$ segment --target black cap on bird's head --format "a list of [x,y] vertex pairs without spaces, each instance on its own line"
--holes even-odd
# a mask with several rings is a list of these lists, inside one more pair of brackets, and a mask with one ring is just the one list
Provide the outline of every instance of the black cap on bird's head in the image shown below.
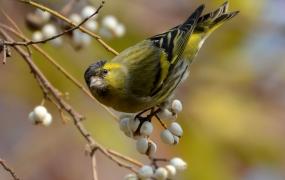
[[[103,69],[103,67],[106,62],[106,61],[101,60],[95,63],[90,65],[85,72],[84,76],[86,83],[90,89],[93,86],[100,86],[100,84],[98,80],[103,81],[104,75],[106,75],[107,71]],[[97,83],[95,81],[96,79]]]

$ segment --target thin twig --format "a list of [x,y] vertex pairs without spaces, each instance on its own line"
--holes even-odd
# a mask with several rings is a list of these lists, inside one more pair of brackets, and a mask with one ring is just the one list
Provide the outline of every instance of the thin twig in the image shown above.
[[164,129],[167,129],[167,127],[165,123],[161,120],[157,114],[155,114],[156,119],[157,119]]
[[[55,60],[47,53],[41,48],[37,45],[36,44],[32,44],[32,47],[37,51],[44,56],[46,60],[47,60],[54,66],[68,79],[73,83],[80,89],[89,97],[95,101],[102,107],[116,120],[118,120],[118,118],[109,108],[98,102],[86,88],[75,78],[65,70],[62,66],[58,64],[56,60]],[[27,41],[29,41],[29,39],[22,34],[19,33],[10,27],[6,25],[2,24],[0,24],[0,28],[1,27],[10,32],[21,38],[23,38]]]
[[[22,48],[18,46],[14,46],[14,48],[22,57],[28,65],[30,68],[32,72],[42,84],[43,86],[54,99],[60,107],[61,108],[65,110],[73,119],[74,124],[80,133],[88,143],[91,148],[93,149],[97,149],[101,152],[111,160],[121,167],[128,169],[133,172],[137,172],[132,165],[127,164],[121,161],[108,152],[103,146],[98,143],[92,138],[90,134],[84,126],[81,121],[83,118],[83,116],[72,108],[62,97],[60,92],[50,83],[40,70],[34,63],[32,59]],[[0,33],[9,41],[14,41],[6,32],[0,29]]]
[[15,180],[20,180],[20,178],[18,178],[18,177],[14,171],[5,163],[5,161],[0,158],[0,163],[5,170],[10,173],[10,174],[13,178]]
[[96,161],[96,157],[94,153],[91,158],[92,160],[92,168],[93,180],[98,180],[97,165]]
[[107,150],[108,152],[113,155],[117,157],[133,164],[139,167],[142,167],[143,165],[143,164],[131,158],[125,156],[115,151],[108,149]]
[[[56,11],[49,8],[33,1],[31,0],[17,0],[23,3],[25,3],[40,9],[44,11],[46,11],[69,24],[69,25],[73,26],[77,26],[77,25],[67,18],[65,17],[61,14]],[[80,26],[79,29],[83,32],[91,36],[97,40],[106,50],[114,54],[114,55],[118,55],[119,53],[112,48],[105,42],[101,39],[101,37],[96,34],[85,28]]]
[[0,49],[1,47],[0,52],[1,54],[1,50],[3,52],[3,56],[2,63],[5,64],[6,64],[7,52],[7,46],[6,46],[4,41],[0,40],[0,47],[1,45]]
[[68,15],[76,3],[76,2],[80,0],[70,0],[62,9],[60,12],[62,13],[60,14],[66,15],[64,16]]
[[23,34],[23,33],[16,23],[17,22],[13,21],[13,19],[2,9],[1,8],[1,12],[5,17],[12,25],[16,30],[18,32],[22,34]]
[[[16,23],[6,12],[6,10],[5,12],[2,8],[1,11],[1,12],[5,17],[11,24],[15,29],[17,32],[23,35],[24,34]],[[31,52],[28,46],[26,46],[27,50],[31,56]],[[25,40],[23,37],[22,40]]]
[[95,12],[91,15],[83,20],[82,22],[75,26],[69,29],[65,30],[58,34],[48,38],[38,41],[33,41],[31,40],[23,42],[5,42],[6,45],[14,46],[17,45],[30,46],[28,45],[36,44],[47,43],[49,41],[53,40],[62,36],[78,29],[86,22],[94,16],[99,13],[100,9],[103,7],[104,3],[104,1],[102,1],[102,2]]

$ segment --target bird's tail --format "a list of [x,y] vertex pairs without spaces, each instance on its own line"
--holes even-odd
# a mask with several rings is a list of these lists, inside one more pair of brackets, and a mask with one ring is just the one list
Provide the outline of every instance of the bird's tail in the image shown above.
[[212,32],[220,26],[225,22],[229,20],[235,16],[240,12],[238,11],[232,12],[228,12],[229,3],[227,2],[223,3],[218,9],[214,11],[204,15],[199,18],[197,24],[196,28],[194,29],[194,33],[197,33],[208,34]]
[[225,22],[237,15],[239,11],[232,12],[228,12],[228,8],[229,4],[228,2],[223,3],[218,9],[214,11],[199,17],[198,22],[197,20],[196,26],[188,42],[183,54],[184,58],[185,59],[186,59],[191,63],[206,39],[211,33],[219,27]]

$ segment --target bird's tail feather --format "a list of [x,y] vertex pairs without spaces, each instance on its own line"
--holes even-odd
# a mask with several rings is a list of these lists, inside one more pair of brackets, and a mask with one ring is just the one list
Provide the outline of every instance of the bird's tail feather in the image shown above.
[[228,20],[229,20],[235,16],[240,12],[238,11],[232,12],[228,12],[229,3],[227,2],[223,3],[218,9],[214,11],[204,15],[200,17],[197,23],[197,25],[194,31],[196,33],[208,33],[213,31],[221,25]]

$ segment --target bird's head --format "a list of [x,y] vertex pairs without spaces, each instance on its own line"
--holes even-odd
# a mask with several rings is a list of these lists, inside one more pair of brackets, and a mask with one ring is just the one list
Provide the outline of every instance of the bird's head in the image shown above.
[[84,77],[87,85],[91,91],[95,91],[101,95],[105,95],[103,94],[107,92],[108,86],[106,79],[105,79],[108,74],[109,70],[104,68],[104,66],[106,63],[106,61],[102,61],[102,60],[90,65],[85,72]]
[[125,77],[123,72],[122,74],[122,67],[120,64],[107,62],[108,61],[104,61],[100,60],[102,61],[98,61],[95,63],[90,65],[85,72],[84,77],[87,84],[92,93],[96,97],[100,96],[99,97],[101,98],[108,95],[113,94],[114,94],[116,90],[121,89],[124,82],[123,78]]

